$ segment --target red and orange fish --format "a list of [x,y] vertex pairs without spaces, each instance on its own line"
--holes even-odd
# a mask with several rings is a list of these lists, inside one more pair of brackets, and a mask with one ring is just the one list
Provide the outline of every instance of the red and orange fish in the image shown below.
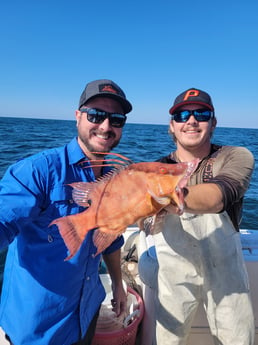
[[134,224],[143,218],[149,217],[157,214],[170,203],[176,204],[181,211],[183,211],[184,203],[184,199],[182,188],[186,186],[188,179],[197,167],[199,160],[175,164],[169,164],[157,162],[147,162],[133,163],[114,170],[101,178],[95,182],[78,182],[72,183],[74,201],[81,206],[88,207],[84,212],[55,219],[50,225],[56,224],[65,243],[70,253],[66,260],[72,258],[79,249],[88,232],[96,228],[93,238],[94,243],[97,248],[97,255],[110,245],[115,239],[125,231],[128,226]]

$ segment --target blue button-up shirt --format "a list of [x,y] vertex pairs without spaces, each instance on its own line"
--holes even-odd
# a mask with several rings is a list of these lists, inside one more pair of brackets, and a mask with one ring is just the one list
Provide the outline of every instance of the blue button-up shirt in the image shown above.
[[[78,253],[68,261],[63,261],[68,254],[67,249],[55,225],[49,227],[50,222],[59,217],[80,212],[85,210],[72,201],[72,189],[68,184],[77,181],[94,181],[95,177],[91,168],[84,169],[79,163],[86,158],[79,146],[76,137],[69,144],[61,148],[51,149],[24,159],[11,166],[7,171],[0,184],[0,249],[9,245],[5,268],[0,310],[0,325],[9,336],[14,344],[25,345],[70,345],[80,339],[86,332],[90,322],[98,309],[105,296],[105,292],[98,275],[100,256],[94,257],[96,250],[92,240],[93,231],[89,232]],[[105,250],[106,255],[122,247],[123,238],[119,237],[112,245]]]

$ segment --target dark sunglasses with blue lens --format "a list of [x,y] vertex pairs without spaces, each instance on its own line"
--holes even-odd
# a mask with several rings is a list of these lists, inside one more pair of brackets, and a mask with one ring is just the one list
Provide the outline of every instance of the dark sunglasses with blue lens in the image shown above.
[[92,123],[99,124],[103,122],[107,117],[109,120],[110,125],[117,128],[122,128],[125,124],[127,117],[126,115],[122,114],[115,113],[111,113],[101,110],[94,108],[92,108],[84,107],[79,110],[83,113],[87,113],[87,120]]
[[179,123],[181,122],[183,123],[188,121],[191,115],[193,115],[198,122],[207,122],[212,118],[214,117],[214,112],[210,110],[204,109],[199,109],[195,110],[182,110],[172,114],[171,117],[171,119]]

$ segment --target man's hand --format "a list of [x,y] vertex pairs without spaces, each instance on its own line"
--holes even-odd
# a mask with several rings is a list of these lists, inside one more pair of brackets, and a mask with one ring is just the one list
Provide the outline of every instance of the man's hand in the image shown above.
[[169,213],[175,214],[179,215],[179,216],[183,214],[184,210],[179,208],[176,204],[172,203],[169,204],[169,205],[164,208],[164,210],[168,212]]
[[124,289],[122,283],[121,285],[113,287],[112,285],[113,294],[113,298],[111,301],[112,307],[112,311],[114,311],[115,312],[117,317],[122,316],[124,313],[124,316],[126,316],[127,298],[126,293]]
[[112,282],[113,299],[111,301],[112,306],[112,310],[116,313],[117,317],[122,315],[126,313],[127,300],[126,291],[124,290],[122,278],[121,265],[121,256],[120,249],[116,250],[116,251],[109,254],[103,254],[103,258],[107,266]]

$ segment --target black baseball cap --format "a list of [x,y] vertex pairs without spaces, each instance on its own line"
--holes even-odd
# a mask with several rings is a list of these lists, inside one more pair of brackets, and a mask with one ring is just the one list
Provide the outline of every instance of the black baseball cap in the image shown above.
[[179,94],[176,98],[172,107],[170,108],[169,113],[171,114],[175,113],[176,109],[177,109],[182,106],[188,104],[199,104],[206,107],[211,110],[214,111],[214,107],[212,101],[212,100],[209,94],[201,90],[195,88],[191,88]]
[[84,90],[81,95],[79,102],[79,109],[84,105],[91,99],[98,96],[103,96],[112,98],[119,102],[122,106],[125,113],[125,114],[129,113],[132,109],[132,107],[131,103],[127,100],[125,94],[121,88],[114,82],[111,80],[103,79],[99,79],[101,80],[96,80],[91,82],[87,84]]

